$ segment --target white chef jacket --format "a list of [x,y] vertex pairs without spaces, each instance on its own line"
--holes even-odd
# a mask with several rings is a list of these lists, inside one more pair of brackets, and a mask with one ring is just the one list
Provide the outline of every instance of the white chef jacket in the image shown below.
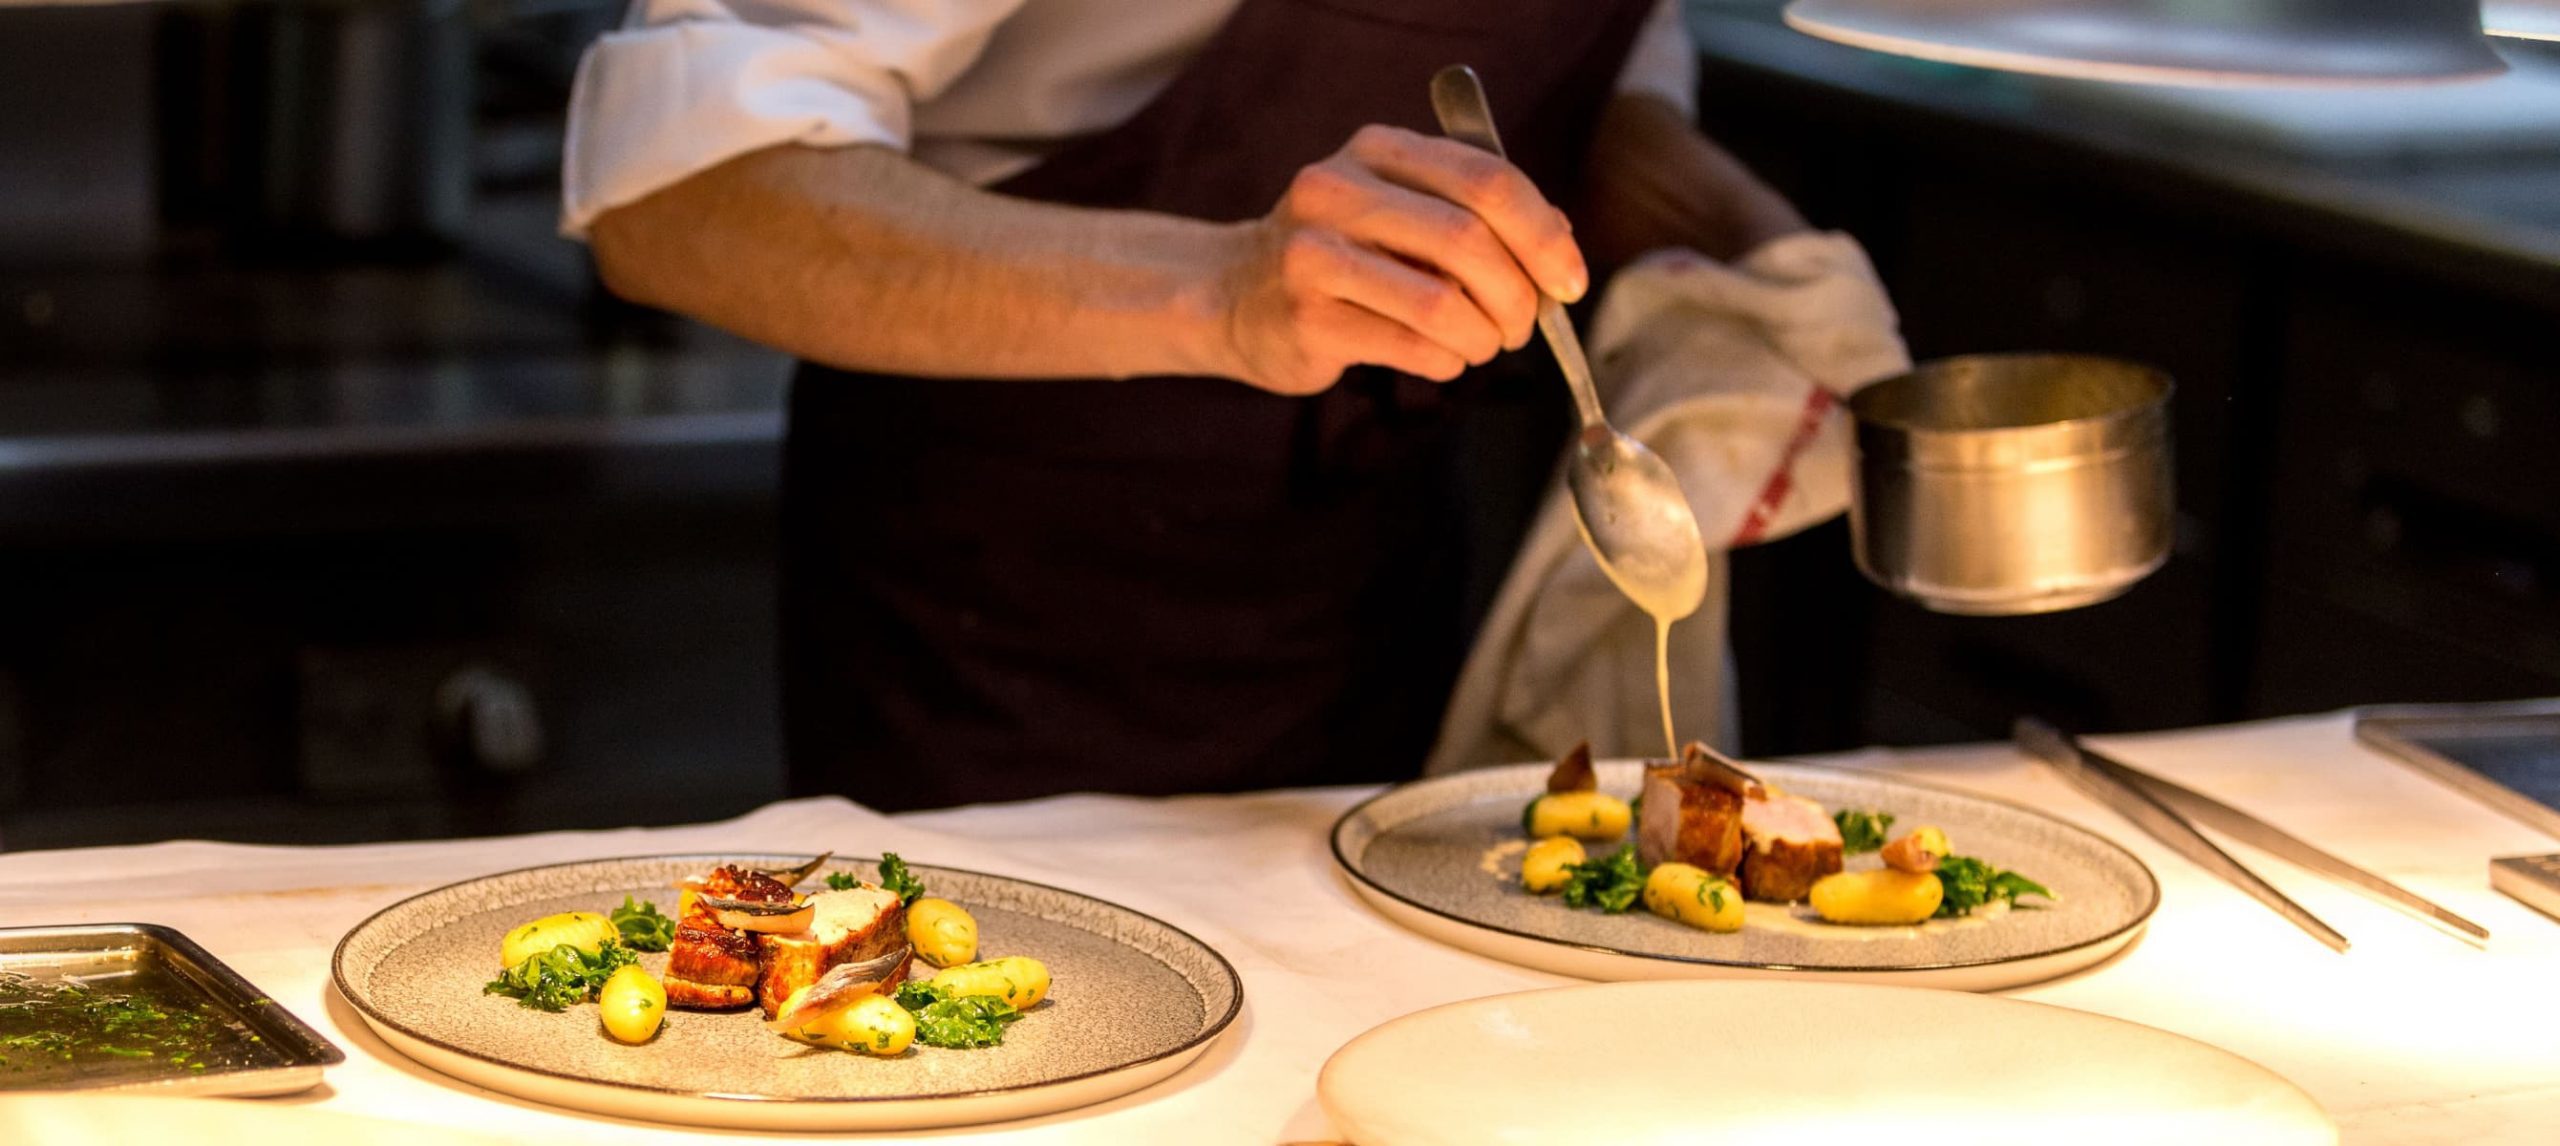
[[[1063,142],[1122,124],[1162,91],[1242,0],[634,0],[623,29],[603,36],[581,60],[571,99],[563,177],[563,233],[581,238],[596,216],[744,153],[788,143],[825,147],[873,144],[902,149],[926,165],[983,187],[1022,172]],[[1694,112],[1695,56],[1674,0],[1658,0],[1618,79],[1618,89],[1657,95],[1686,112]]]

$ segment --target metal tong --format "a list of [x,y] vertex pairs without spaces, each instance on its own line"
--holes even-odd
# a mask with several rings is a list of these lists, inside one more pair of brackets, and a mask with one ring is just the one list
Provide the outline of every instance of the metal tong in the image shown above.
[[2015,724],[2014,741],[2023,752],[2056,768],[2082,789],[2188,859],[2238,887],[2337,952],[2348,950],[2347,939],[2223,850],[2198,830],[2199,823],[2473,938],[2485,941],[2488,930],[2437,904],[2213,798],[2091,750],[2057,728],[2033,717],[2023,717]]

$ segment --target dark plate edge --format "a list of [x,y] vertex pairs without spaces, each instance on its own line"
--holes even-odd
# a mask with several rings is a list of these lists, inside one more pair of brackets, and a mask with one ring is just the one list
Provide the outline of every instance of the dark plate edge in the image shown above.
[[[376,911],[347,932],[332,951],[331,984],[367,1021],[395,1029],[405,1036],[448,1052],[509,1070],[593,1086],[718,1102],[849,1105],[967,1099],[1033,1091],[1121,1072],[1188,1053],[1207,1044],[1224,1032],[1241,1012],[1245,990],[1240,976],[1226,956],[1189,932],[1146,913],[1079,892],[1019,878],[933,864],[910,864],[920,872],[940,871],[1021,885],[1074,898],[1126,913],[1167,930],[1210,956],[1232,986],[1232,998],[1226,1012],[1204,1025],[1200,1033],[1170,1049],[1111,1066],[1067,1076],[1018,1085],[932,1095],[842,1097],[794,1097],[726,1092],[706,1092],[619,1082],[529,1066],[459,1047],[425,1034],[385,1014],[350,988],[345,963],[349,942],[391,912],[417,900],[480,881],[552,869],[597,864],[675,860],[796,859],[792,854],[745,852],[669,853],[594,858],[538,865],[492,873],[418,892]],[[865,858],[837,855],[834,861],[858,866]]]
[[[1799,972],[1811,975],[1892,974],[1988,967],[2047,958],[2104,945],[2127,936],[2143,927],[2157,910],[2163,893],[2155,873],[2127,848],[2095,832],[2009,800],[1922,782],[1832,766],[1776,761],[1783,768],[1903,786],[1999,806],[2040,819],[2087,837],[2123,856],[2143,876],[2150,889],[2148,899],[2128,923],[2101,936],[2078,943],[2025,954],[1968,961],[1864,966],[1806,965],[1745,962],[1630,951],[1609,946],[1556,939],[1483,922],[1421,903],[1385,886],[1358,868],[1344,852],[1344,832],[1351,822],[1373,804],[1413,787],[1438,782],[1449,777],[1428,777],[1397,784],[1360,801],[1340,815],[1328,835],[1328,845],[1338,870],[1373,892],[1420,912],[1474,929],[1538,943],[1602,955],[1675,964],[1757,971]],[[1511,767],[1541,767],[1533,763]]]

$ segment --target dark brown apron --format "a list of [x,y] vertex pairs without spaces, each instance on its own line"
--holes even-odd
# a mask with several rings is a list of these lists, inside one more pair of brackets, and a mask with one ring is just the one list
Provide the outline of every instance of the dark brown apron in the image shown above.
[[[1564,396],[1535,343],[1445,387],[1378,369],[1355,370],[1320,397],[1281,398],[1226,379],[1000,380],[889,377],[804,365],[792,388],[784,480],[781,612],[787,752],[795,792],[835,792],[884,810],[1021,798],[1077,789],[1164,794],[1377,780],[1413,775],[1428,751],[1479,605],[1498,579],[1561,439]],[[995,191],[1050,202],[1234,221],[1266,214],[1293,175],[1374,121],[1433,131],[1426,83],[1441,65],[1466,61],[1482,73],[1513,158],[1555,199],[1563,196],[1651,0],[1247,0],[1158,99],[1121,127],[1074,143]],[[1469,459],[1498,462],[1495,478],[1466,477]]]

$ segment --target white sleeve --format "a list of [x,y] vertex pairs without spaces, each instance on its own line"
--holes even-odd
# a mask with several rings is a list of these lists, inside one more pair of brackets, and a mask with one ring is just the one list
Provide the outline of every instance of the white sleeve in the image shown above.
[[1683,22],[1679,0],[1659,0],[1638,35],[1617,80],[1616,90],[1621,93],[1639,93],[1657,96],[1682,112],[1684,117],[1694,121],[1696,115],[1697,59],[1698,51]]
[[939,94],[977,59],[996,26],[1016,11],[1025,0],[635,0],[622,29],[604,36],[584,53],[571,94],[563,169],[563,234],[581,238],[597,215],[747,152],[781,144],[909,146],[911,103]]

